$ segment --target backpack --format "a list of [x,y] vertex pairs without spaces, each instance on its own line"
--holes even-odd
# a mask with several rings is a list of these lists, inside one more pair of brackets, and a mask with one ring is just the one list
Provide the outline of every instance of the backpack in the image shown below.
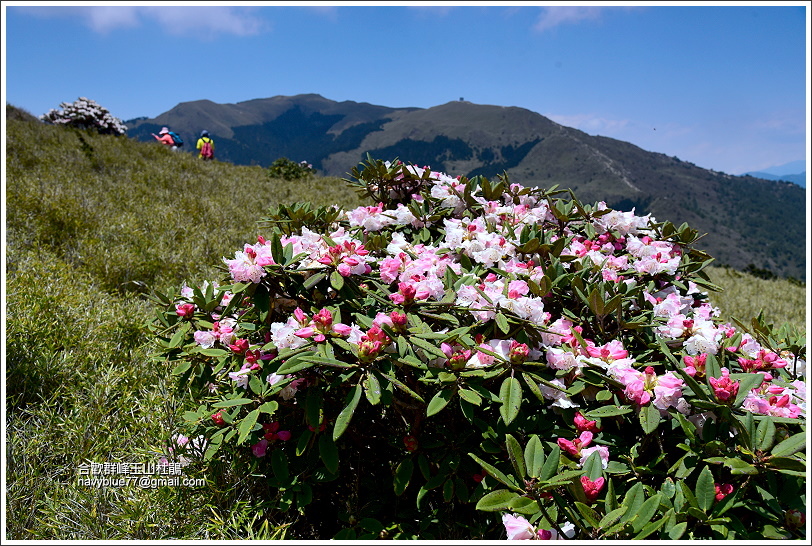
[[205,140],[201,148],[200,154],[203,159],[213,159],[214,154],[213,151],[211,140]]
[[184,146],[183,145],[183,140],[179,135],[172,131],[168,131],[170,132],[168,133],[172,138],[175,146],[180,147]]

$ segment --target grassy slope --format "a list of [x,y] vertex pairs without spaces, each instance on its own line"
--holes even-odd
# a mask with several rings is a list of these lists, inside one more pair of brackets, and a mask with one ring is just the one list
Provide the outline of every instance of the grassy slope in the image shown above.
[[[175,154],[156,144],[136,143],[123,138],[105,137],[24,121],[12,110],[7,126],[6,369],[7,401],[7,537],[11,539],[234,539],[270,536],[279,523],[256,518],[249,495],[228,475],[203,490],[181,487],[155,489],[123,488],[96,489],[75,484],[77,469],[81,462],[154,462],[160,447],[178,428],[177,416],[186,399],[172,390],[167,370],[149,360],[150,342],[143,326],[150,316],[149,304],[137,295],[145,286],[162,290],[221,276],[215,266],[258,235],[256,224],[270,204],[309,200],[318,205],[337,204],[348,207],[359,204],[354,195],[335,179],[289,182],[267,179],[263,168],[201,162],[185,154]],[[804,289],[783,281],[766,281],[714,267],[711,278],[728,290],[713,301],[729,314],[744,318],[763,309],[772,321],[804,324]]]

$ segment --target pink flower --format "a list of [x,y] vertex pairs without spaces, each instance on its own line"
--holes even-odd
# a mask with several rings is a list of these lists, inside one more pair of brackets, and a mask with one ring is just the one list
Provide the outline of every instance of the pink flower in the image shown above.
[[509,353],[509,357],[512,364],[520,364],[526,361],[529,355],[530,350],[528,344],[520,343],[512,339],[510,346]]
[[315,328],[309,326],[304,328],[303,328],[294,332],[294,335],[301,338],[308,338],[313,337],[316,332]]
[[559,447],[575,458],[579,458],[581,455],[581,449],[587,447],[591,442],[593,438],[592,432],[587,431],[583,431],[578,438],[571,441],[561,438],[557,440]]
[[319,311],[313,318],[313,322],[321,329],[328,328],[332,325],[333,320],[332,313],[328,309],[324,308]]
[[582,449],[580,453],[581,457],[578,464],[582,467],[586,462],[591,455],[593,453],[597,451],[601,460],[602,468],[606,469],[608,467],[609,455],[609,449],[605,446],[592,446],[594,447],[586,448]]
[[535,528],[523,517],[510,514],[503,514],[502,521],[506,531],[508,540],[524,540],[533,539],[537,536]]
[[257,443],[251,446],[253,454],[257,457],[262,457],[266,455],[266,452],[269,441],[264,438]]
[[706,363],[707,353],[703,353],[694,357],[687,355],[683,356],[683,360],[686,365],[684,371],[693,377],[697,376],[704,377]]
[[291,433],[288,431],[280,431],[280,424],[277,422],[273,422],[272,423],[268,423],[261,425],[265,433],[263,437],[268,443],[273,442],[278,439],[284,441],[288,441],[291,437]]
[[592,346],[588,346],[586,349],[590,357],[599,358],[609,363],[616,360],[624,359],[628,357],[628,351],[624,349],[622,343],[618,340],[614,340],[600,347]]
[[352,331],[351,327],[342,323],[337,323],[332,326],[332,331],[341,336],[349,336]]
[[241,354],[245,353],[248,349],[249,343],[247,339],[236,339],[233,344],[229,345],[229,347],[233,352],[237,354]]
[[402,330],[407,326],[408,322],[408,318],[406,314],[396,311],[392,311],[389,315],[396,330]]
[[190,318],[194,315],[195,305],[191,303],[186,303],[184,304],[176,304],[176,314],[181,317]]
[[408,304],[414,301],[417,292],[415,286],[411,284],[403,282],[398,282],[398,292],[389,295],[389,297],[395,304]]
[[605,483],[605,479],[602,477],[597,478],[594,482],[586,476],[582,476],[580,480],[588,503],[594,502],[598,496]]
[[597,427],[597,422],[586,419],[579,411],[575,411],[574,423],[576,428],[579,432],[588,431],[594,433],[598,433],[601,429]]
[[715,483],[715,497],[716,501],[720,501],[733,492],[734,488],[732,484],[723,484]]
[[719,378],[710,377],[708,380],[714,392],[714,394],[719,401],[726,402],[730,401],[731,402],[736,398],[739,387],[739,382],[731,380],[727,368],[721,368],[722,376]]

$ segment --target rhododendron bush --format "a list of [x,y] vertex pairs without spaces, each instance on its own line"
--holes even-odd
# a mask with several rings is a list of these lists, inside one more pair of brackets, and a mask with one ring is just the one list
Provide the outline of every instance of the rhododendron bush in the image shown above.
[[92,100],[85,97],[79,97],[74,103],[60,103],[61,110],[51,109],[46,113],[40,116],[41,120],[51,124],[62,125],[83,129],[93,129],[102,134],[122,135],[126,133],[127,128],[120,119],[115,117],[104,107]]
[[293,522],[289,534],[299,538],[542,539],[590,538],[739,539],[805,537],[805,339],[774,331],[757,319],[750,325],[721,323],[704,290],[715,289],[702,270],[712,259],[694,247],[699,235],[691,228],[580,202],[568,191],[525,188],[506,179],[454,178],[431,169],[368,158],[347,182],[371,200],[369,205],[349,211],[298,204],[274,207],[260,224],[265,234],[223,260],[223,278],[156,298],[163,304],[152,327],[160,346],[160,357],[197,400],[198,409],[185,412],[186,434],[205,443],[192,460],[208,473],[228,468],[238,479],[249,480],[275,521]]

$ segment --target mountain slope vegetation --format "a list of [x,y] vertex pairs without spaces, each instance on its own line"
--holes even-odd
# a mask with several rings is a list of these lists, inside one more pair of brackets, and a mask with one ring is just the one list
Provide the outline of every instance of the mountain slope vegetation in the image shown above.
[[166,124],[192,138],[205,128],[216,137],[218,159],[242,165],[269,165],[280,157],[309,162],[323,175],[342,177],[368,153],[379,159],[400,160],[456,175],[494,177],[503,173],[523,185],[570,188],[585,202],[605,201],[612,208],[653,215],[658,221],[685,222],[706,235],[702,243],[719,264],[742,270],[750,265],[786,277],[803,278],[805,274],[805,226],[806,202],[804,189],[792,183],[724,174],[610,138],[590,135],[558,124],[528,109],[456,101],[430,108],[391,108],[349,101],[337,102],[313,94],[259,99],[233,104],[217,104],[210,101],[183,103],[155,118],[128,121],[128,136],[140,140],[151,140],[150,134]]

